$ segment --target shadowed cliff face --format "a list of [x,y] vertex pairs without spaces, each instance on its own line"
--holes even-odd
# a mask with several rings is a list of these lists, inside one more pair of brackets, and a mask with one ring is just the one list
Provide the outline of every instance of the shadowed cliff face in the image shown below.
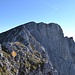
[[[30,66],[29,65],[27,69],[26,66],[25,68],[26,64],[25,65],[21,65],[17,67],[17,70],[16,75],[21,75],[21,73],[23,73],[23,75],[25,75],[24,69],[23,72],[22,72],[22,68],[25,69],[26,73],[26,74],[33,75],[35,72],[35,75],[74,75],[75,73],[75,57],[74,59],[75,54],[74,50],[75,45],[74,41],[66,37],[65,39],[63,32],[61,28],[58,24],[54,23],[51,23],[47,24],[42,22],[40,23],[30,22],[28,23],[27,23],[12,29],[6,32],[0,34],[0,42],[2,46],[2,50],[7,53],[11,54],[11,53],[14,49],[18,54],[18,56],[21,56],[22,53],[22,56],[25,51],[26,54],[25,50],[24,50],[25,46],[27,49],[26,51],[30,53],[28,54],[27,58],[24,54],[22,61],[21,59],[21,57],[17,59],[20,63],[21,64],[24,60],[29,58],[29,60],[26,60],[25,64],[27,61],[32,67],[32,64],[30,62],[31,59],[31,62],[34,62],[34,59],[36,63],[37,61],[37,66],[34,64],[34,69],[32,70],[30,69],[29,71]],[[16,44],[17,41],[20,44]],[[36,67],[39,66],[39,62],[40,63],[40,67]],[[22,45],[20,48],[19,45]],[[17,52],[20,50],[20,53]],[[15,65],[12,66],[15,68]],[[39,57],[36,56],[40,55],[39,56]],[[17,62],[14,63],[17,64]],[[32,57],[33,59],[30,58]],[[19,61],[21,60],[21,61],[21,62]],[[12,75],[11,73],[10,75]],[[36,57],[38,58],[35,58]],[[8,61],[8,58],[7,59]],[[42,63],[44,64],[41,64]]]

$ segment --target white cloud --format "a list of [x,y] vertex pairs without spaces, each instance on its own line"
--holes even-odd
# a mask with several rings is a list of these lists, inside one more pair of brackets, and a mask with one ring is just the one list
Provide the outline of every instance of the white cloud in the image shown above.
[[52,6],[47,5],[49,6],[49,7],[53,9],[59,11],[57,10],[61,10],[59,8]]
[[42,0],[44,1],[41,0],[44,5],[48,7],[57,11],[59,10],[61,10],[57,7],[52,3],[48,1]]

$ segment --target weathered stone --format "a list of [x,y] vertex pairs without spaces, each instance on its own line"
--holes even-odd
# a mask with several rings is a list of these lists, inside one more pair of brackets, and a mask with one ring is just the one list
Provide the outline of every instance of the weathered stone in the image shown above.
[[[12,64],[7,65],[9,64],[8,63],[6,63],[6,67],[5,68],[7,67],[7,68],[11,67],[10,68],[15,71],[13,72],[14,73],[10,73],[10,75],[15,74],[15,72],[16,70],[16,75],[22,74],[26,74],[27,75],[29,72],[29,75],[35,75],[33,74],[38,75],[75,75],[75,44],[72,38],[68,38],[66,37],[65,39],[63,32],[61,28],[58,24],[54,23],[51,23],[47,24],[42,22],[40,23],[30,22],[28,23],[27,23],[12,29],[8,31],[1,34],[0,35],[0,42],[2,45],[4,60],[6,62],[11,62]],[[11,53],[13,50],[17,52],[17,56],[14,58],[12,58]],[[16,69],[12,69],[12,67],[10,65],[11,65],[15,68]],[[27,66],[30,65],[34,65],[30,67]],[[10,71],[11,72],[11,70],[9,68]],[[7,37],[4,37],[5,36]],[[25,60],[27,61],[24,61]]]
[[58,24],[52,23],[48,24],[40,23],[39,24],[33,23],[27,23],[25,26],[30,32],[35,39],[39,42],[40,42],[43,47],[45,47],[51,61],[53,65],[57,70],[58,71],[58,75],[74,75],[75,73],[75,66],[73,61],[74,57],[73,55],[73,60],[69,51],[71,51],[69,50],[73,51],[71,53],[73,54],[75,52],[74,48],[75,50],[74,46],[75,46],[74,44],[72,48],[74,49],[70,50],[72,49],[69,49],[68,43],[67,43],[65,38],[64,37],[63,32],[61,28]]
[[[8,70],[10,75],[13,75],[11,74],[16,75],[14,74],[19,75],[23,75],[21,74],[25,75],[26,73],[26,75],[30,74],[28,75],[33,75],[35,73],[37,75],[47,75],[47,73],[52,73],[50,74],[55,75],[58,73],[54,74],[55,73],[54,70],[55,70],[52,65],[50,60],[49,59],[48,55],[44,47],[38,42],[36,40],[25,27],[25,26],[20,27],[22,26],[18,27],[6,32],[6,33],[3,34],[3,32],[0,36],[0,37],[6,35],[7,33],[7,37],[5,37],[3,41],[0,39],[0,43],[2,44],[3,53],[4,57],[3,57],[2,61],[5,61],[5,68],[7,69],[6,71]],[[15,57],[12,56],[12,52],[15,51],[17,54],[17,56]],[[14,33],[13,35],[14,31],[16,31],[15,35]],[[47,65],[44,65],[45,64]]]

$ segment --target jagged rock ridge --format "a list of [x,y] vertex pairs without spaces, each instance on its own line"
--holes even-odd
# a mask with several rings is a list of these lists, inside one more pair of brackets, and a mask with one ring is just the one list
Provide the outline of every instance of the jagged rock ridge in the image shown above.
[[[57,72],[53,67],[48,57],[48,56],[47,52],[46,52],[44,47],[38,42],[36,40],[25,27],[24,25],[22,26],[20,26],[12,29],[8,31],[1,34],[0,33],[0,37],[2,37],[0,40],[0,41],[2,48],[1,54],[4,56],[1,56],[1,63],[2,63],[0,68],[1,70],[0,69],[1,74],[6,75],[4,74],[9,75],[57,75]],[[16,57],[13,57],[12,54],[13,51],[17,53]],[[7,37],[4,37],[5,36]]]
[[[15,71],[11,71],[12,68],[11,66],[9,70],[5,71],[7,72],[10,71],[10,74],[8,75],[16,75],[14,74],[19,75],[21,75],[21,73],[24,75],[29,75],[27,74],[32,75],[74,75],[75,73],[75,57],[74,59],[75,54],[74,50],[75,44],[73,40],[72,41],[68,38],[66,37],[65,39],[63,32],[61,28],[58,24],[54,23],[51,23],[47,24],[42,22],[40,23],[31,22],[27,23],[12,29],[6,32],[0,34],[0,42],[2,46],[1,58],[2,61],[0,62],[2,63],[3,59],[2,57],[4,57],[7,63],[8,62],[15,62],[15,64],[10,64],[14,66],[12,67],[17,70],[15,73]],[[11,52],[14,51],[18,52],[17,53],[17,56],[12,60],[14,61],[8,60],[13,58],[12,57]],[[10,58],[9,59],[5,57],[4,55],[7,55],[4,53],[9,53],[10,57]],[[9,69],[8,64],[6,64],[6,69]],[[17,68],[16,66],[18,63],[19,62],[20,64]],[[31,66],[26,67],[27,65],[31,65]],[[35,63],[35,62],[37,62],[37,67]],[[2,67],[4,66],[5,62],[3,65],[3,66],[1,65]],[[23,62],[24,64],[23,66],[22,64]],[[33,59],[29,58],[32,57]],[[27,63],[29,64],[26,65],[26,63]],[[30,64],[33,63],[35,64]],[[26,56],[27,54],[27,58]],[[32,68],[33,66],[33,70]],[[2,68],[0,69],[2,70]],[[20,46],[21,45],[23,46]]]

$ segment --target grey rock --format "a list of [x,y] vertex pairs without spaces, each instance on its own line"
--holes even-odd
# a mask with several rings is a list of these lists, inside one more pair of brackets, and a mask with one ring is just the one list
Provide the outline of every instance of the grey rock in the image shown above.
[[1,44],[0,45],[0,51],[2,51]]
[[[54,69],[52,64],[50,60],[49,59],[48,55],[44,47],[38,42],[36,40],[25,27],[25,26],[20,27],[22,26],[18,27],[8,31],[1,34],[0,37],[4,37],[2,36],[7,35],[5,38],[0,39],[0,44],[1,42],[4,56],[5,57],[1,60],[3,61],[4,59],[5,63],[4,63],[7,70],[11,72],[9,72],[10,74],[11,75],[13,74],[18,75],[23,75],[21,74],[25,75],[29,75],[27,74],[32,75],[35,73],[37,75],[41,75],[39,74],[43,75],[47,75],[47,73],[51,73],[52,75],[56,75],[54,71],[56,69]],[[13,56],[11,55],[14,50],[17,54],[17,55],[14,59]],[[31,64],[31,67],[28,66],[28,69],[26,66],[28,65],[26,64],[27,62],[30,66]],[[13,71],[12,73],[11,69],[16,70],[16,72]],[[44,69],[45,66],[46,68]],[[3,39],[3,41],[1,40]],[[44,65],[45,63],[46,65]],[[40,64],[40,68],[39,66]],[[47,65],[48,67],[46,67]],[[15,32],[17,33],[14,33]]]
[[[43,47],[45,47],[51,61],[55,69],[56,68],[58,72],[58,75],[74,75],[75,73],[75,66],[73,60],[69,51],[70,51],[68,44],[66,41],[66,38],[65,40],[63,32],[61,28],[58,24],[52,23],[48,24],[40,23],[39,24],[33,23],[27,23],[25,26],[30,32],[35,39],[39,42],[40,42]],[[74,48],[73,49],[74,51]]]
[[[30,75],[35,75],[33,74],[38,75],[75,75],[75,44],[72,38],[64,37],[63,31],[59,25],[55,23],[51,23],[47,24],[42,22],[40,23],[30,22],[28,23],[27,23],[12,29],[6,32],[0,34],[0,42],[2,45],[2,50],[4,47],[4,51],[8,53],[11,53],[13,50],[17,52],[18,53],[16,58],[14,59],[18,62],[20,62],[20,65],[18,67],[15,65],[17,65],[16,61],[13,65],[13,67],[15,67],[19,68],[16,70],[18,70],[16,74],[20,74],[24,73],[23,71],[22,73],[22,69],[26,70],[25,71],[25,74],[26,75],[29,73],[29,74]],[[44,63],[39,66],[37,70],[34,70],[30,72],[28,71],[30,70],[23,66],[22,63],[23,65],[23,60],[31,60],[31,59],[30,55],[31,57],[35,51],[34,57],[35,56],[38,61],[38,58],[43,60],[41,62],[43,61]],[[26,53],[30,53],[29,54],[26,58]],[[32,64],[36,62],[31,62]],[[19,44],[15,43],[18,42]],[[12,62],[14,61],[9,60]],[[5,59],[7,62],[6,58]],[[21,59],[22,57],[22,61]],[[5,36],[7,37],[4,37]]]

